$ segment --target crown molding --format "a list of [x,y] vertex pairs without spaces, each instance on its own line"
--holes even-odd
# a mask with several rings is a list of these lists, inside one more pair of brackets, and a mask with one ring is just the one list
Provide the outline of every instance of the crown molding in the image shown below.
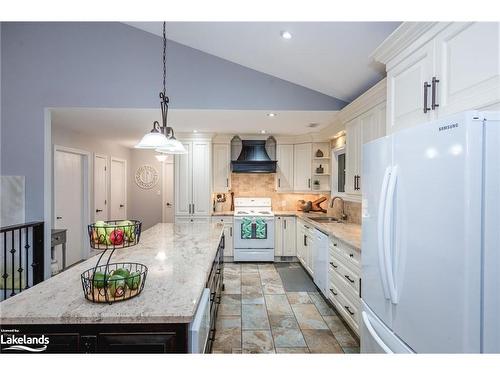
[[392,59],[403,51],[420,38],[431,29],[439,25],[444,27],[449,23],[437,22],[404,22],[385,39],[370,56],[371,59],[387,65]]

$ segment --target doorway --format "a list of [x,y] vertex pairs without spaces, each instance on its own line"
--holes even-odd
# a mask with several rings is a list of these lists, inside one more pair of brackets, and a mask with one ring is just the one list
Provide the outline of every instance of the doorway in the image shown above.
[[165,223],[173,223],[174,221],[175,210],[174,207],[174,162],[173,158],[170,154],[169,156],[162,164],[162,190],[163,194],[162,203],[162,221]]
[[[87,258],[89,253],[88,242],[86,238],[86,226],[89,221],[89,161],[90,155],[86,151],[59,146],[54,146],[54,206],[53,229],[66,229],[66,267],[76,263]],[[60,249],[56,249],[55,253],[58,269],[62,270],[62,253]]]
[[111,157],[110,178],[110,220],[122,220],[127,219],[127,160],[115,157]]
[[108,220],[108,204],[107,200],[108,190],[108,156],[99,154],[94,154],[94,221],[104,221]]

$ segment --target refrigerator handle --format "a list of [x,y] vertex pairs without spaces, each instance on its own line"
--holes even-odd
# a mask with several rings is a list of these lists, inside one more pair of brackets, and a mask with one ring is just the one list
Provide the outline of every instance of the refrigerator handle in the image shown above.
[[393,266],[392,242],[393,230],[393,219],[394,197],[397,180],[398,167],[394,166],[392,169],[388,185],[385,205],[384,220],[384,250],[385,266],[392,304],[398,304],[398,299]]
[[379,201],[378,213],[377,230],[378,252],[379,268],[381,272],[381,277],[384,294],[386,299],[390,299],[390,294],[387,279],[387,273],[385,268],[384,251],[384,210],[385,208],[387,191],[390,174],[391,167],[387,167],[385,171],[380,194]]
[[385,353],[392,354],[393,354],[393,351],[387,346],[376,332],[372,325],[368,316],[366,312],[362,310],[362,318],[364,323],[370,334],[376,342],[382,349]]

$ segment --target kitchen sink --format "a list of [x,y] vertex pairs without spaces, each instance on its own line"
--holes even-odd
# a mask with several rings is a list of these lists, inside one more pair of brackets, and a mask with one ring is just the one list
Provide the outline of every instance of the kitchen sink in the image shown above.
[[336,218],[332,217],[311,217],[308,219],[321,223],[342,223],[342,221]]

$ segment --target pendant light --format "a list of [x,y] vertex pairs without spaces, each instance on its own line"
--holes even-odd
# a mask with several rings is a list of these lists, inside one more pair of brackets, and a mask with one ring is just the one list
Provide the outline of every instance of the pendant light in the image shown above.
[[163,22],[163,91],[159,93],[162,118],[162,123],[161,127],[158,121],[154,121],[152,130],[144,136],[140,142],[134,148],[149,149],[155,149],[157,152],[169,154],[186,154],[187,151],[183,145],[175,137],[173,128],[168,126],[167,123],[168,107],[169,99],[166,93],[166,22]]

